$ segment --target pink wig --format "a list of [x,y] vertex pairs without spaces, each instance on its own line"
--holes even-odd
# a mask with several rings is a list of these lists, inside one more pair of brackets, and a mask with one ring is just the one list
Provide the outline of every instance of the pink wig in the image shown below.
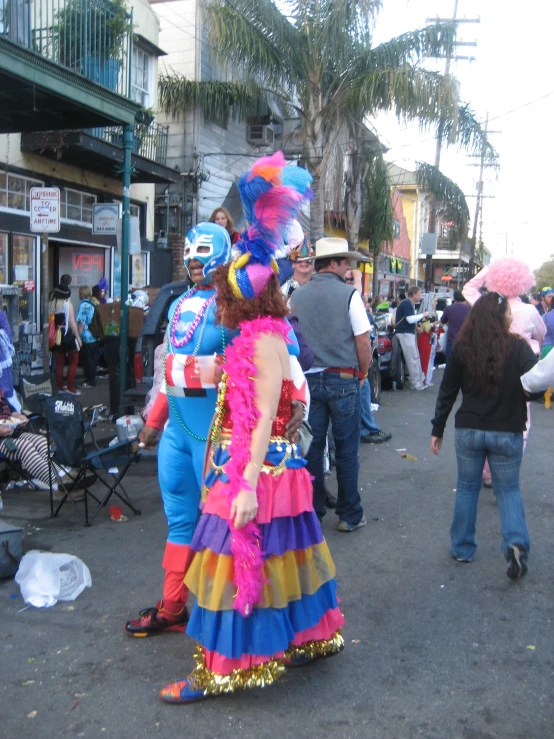
[[523,294],[531,288],[536,282],[535,278],[527,264],[514,258],[507,257],[496,260],[489,266],[486,281],[486,286],[489,291],[498,292],[508,298],[513,298]]

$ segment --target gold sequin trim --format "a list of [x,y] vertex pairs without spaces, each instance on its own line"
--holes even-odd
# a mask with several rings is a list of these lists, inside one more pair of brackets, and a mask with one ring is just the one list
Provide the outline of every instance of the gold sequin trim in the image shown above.
[[269,662],[246,669],[235,669],[228,675],[220,675],[209,670],[206,666],[204,652],[201,646],[197,644],[197,649],[194,656],[197,664],[192,673],[192,677],[197,688],[203,690],[204,694],[217,695],[224,693],[231,693],[238,689],[244,689],[258,687],[264,687],[273,683],[285,669],[282,660],[271,659]]
[[[285,471],[287,461],[292,458],[296,459],[300,458],[298,447],[296,444],[292,444],[284,437],[270,437],[269,444],[277,444],[276,450],[281,453],[284,447],[285,453],[281,462],[277,465],[262,464],[261,471],[271,476],[279,476]],[[217,436],[216,440],[211,442],[209,457],[209,463],[216,475],[222,475],[225,471],[225,465],[216,465],[214,459],[216,445],[224,449],[228,448],[231,442],[231,436],[228,432],[222,431]]]
[[194,657],[197,664],[191,675],[191,684],[194,684],[194,689],[203,690],[206,695],[218,695],[224,693],[231,693],[238,689],[270,686],[285,670],[284,660],[294,657],[314,659],[319,657],[323,657],[340,652],[344,647],[344,640],[339,629],[327,640],[320,640],[307,642],[300,646],[293,646],[289,648],[281,659],[272,659],[265,663],[246,669],[235,669],[228,675],[219,675],[206,668],[204,651],[200,644],[196,645]]
[[299,646],[291,646],[285,653],[285,659],[300,658],[314,659],[318,657],[324,657],[342,651],[344,648],[345,643],[340,630],[337,630],[329,640],[319,640],[307,642]]

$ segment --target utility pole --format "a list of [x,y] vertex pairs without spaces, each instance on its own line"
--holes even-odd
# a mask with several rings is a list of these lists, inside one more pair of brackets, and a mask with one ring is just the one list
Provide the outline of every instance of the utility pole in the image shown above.
[[[469,271],[469,280],[474,276],[475,266],[476,243],[477,239],[477,231],[480,213],[482,213],[483,187],[483,175],[485,163],[486,149],[485,142],[488,131],[488,123],[489,113],[487,112],[484,129],[485,139],[482,146],[479,169],[479,179],[477,187],[477,195],[475,212],[471,242],[470,258],[468,267]],[[482,229],[482,220],[481,222],[481,231]]]
[[[442,143],[444,132],[445,120],[442,115],[439,122],[437,135],[434,165],[438,170],[440,166]],[[432,262],[433,258],[432,254],[427,254],[425,265],[425,289],[428,293],[433,291],[433,266]],[[471,23],[480,23],[480,19],[457,19],[458,4],[458,0],[454,0],[454,7],[452,18],[446,19],[439,18],[433,19],[427,19],[436,22]],[[437,202],[435,197],[433,197],[430,205],[430,209],[428,227],[428,233],[436,233],[437,207]],[[449,52],[446,57],[444,75],[448,76],[450,69],[450,64],[453,57]],[[457,42],[456,45],[474,46],[475,42]],[[461,57],[455,56],[454,60],[461,59],[474,60],[474,57]]]

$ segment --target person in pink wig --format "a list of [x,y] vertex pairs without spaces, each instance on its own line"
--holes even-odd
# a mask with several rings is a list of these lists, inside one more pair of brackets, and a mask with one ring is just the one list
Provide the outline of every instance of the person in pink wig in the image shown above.
[[[495,261],[489,266],[484,268],[471,280],[465,286],[462,292],[468,303],[472,305],[480,298],[482,289],[500,294],[507,298],[511,309],[512,320],[510,331],[525,339],[535,354],[539,356],[546,331],[544,321],[534,306],[523,302],[519,296],[527,292],[535,283],[535,278],[527,264],[520,260],[506,256]],[[486,487],[492,487],[490,468],[486,461],[483,472],[483,482]],[[528,412],[527,425],[524,434],[524,444],[526,443],[531,423],[529,402],[526,407]]]

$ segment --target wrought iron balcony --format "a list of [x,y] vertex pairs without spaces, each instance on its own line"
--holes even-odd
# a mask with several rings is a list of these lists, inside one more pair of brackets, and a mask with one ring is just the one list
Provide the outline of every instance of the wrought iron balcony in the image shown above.
[[[149,125],[135,123],[134,132],[132,153],[162,165],[166,165],[167,154],[169,126],[164,126],[154,122]],[[123,132],[121,127],[90,128],[86,132],[95,137],[109,143],[119,148],[123,148]]]
[[0,0],[0,36],[40,56],[58,64],[90,80],[126,97],[130,96],[130,74],[132,54],[132,13],[126,12],[124,0]]

